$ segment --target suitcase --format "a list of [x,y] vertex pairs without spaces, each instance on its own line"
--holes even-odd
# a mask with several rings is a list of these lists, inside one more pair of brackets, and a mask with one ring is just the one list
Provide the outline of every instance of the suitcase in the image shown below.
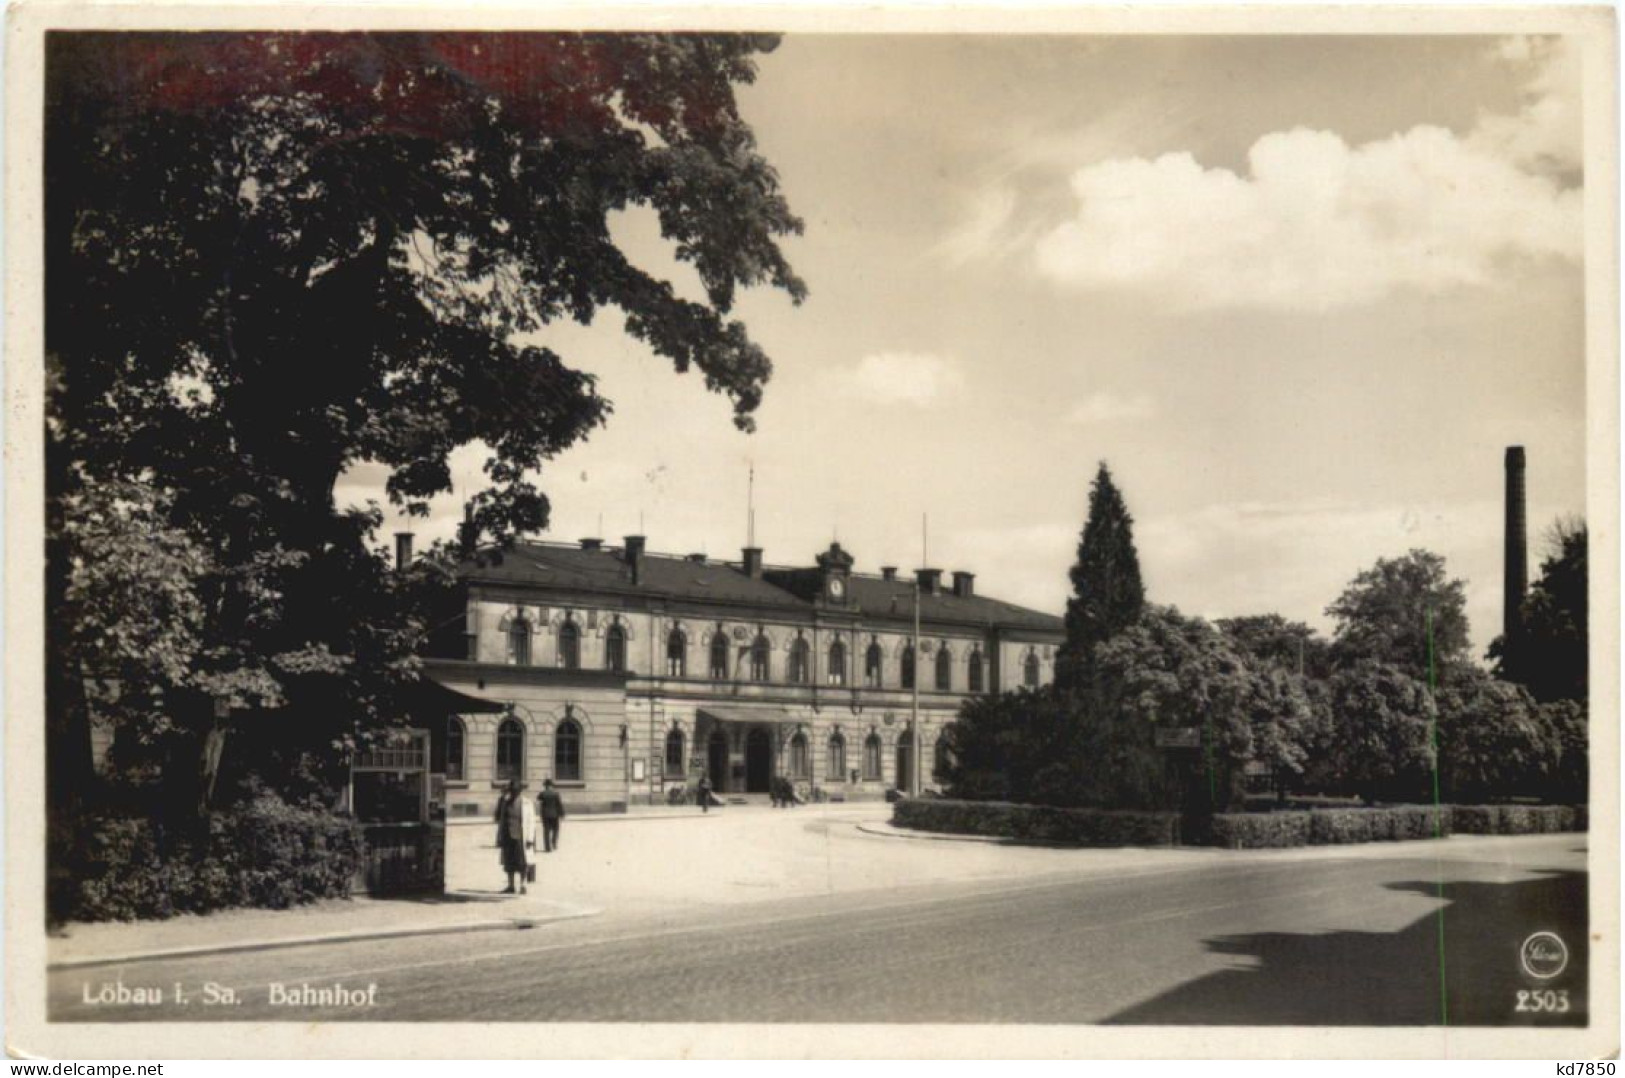
[[530,862],[526,867],[525,873],[526,883],[531,884],[536,883],[536,865]]

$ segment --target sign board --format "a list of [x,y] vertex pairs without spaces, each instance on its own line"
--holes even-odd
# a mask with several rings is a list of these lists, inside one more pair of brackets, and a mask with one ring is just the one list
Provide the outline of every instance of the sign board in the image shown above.
[[1160,749],[1197,749],[1201,747],[1201,736],[1202,732],[1200,727],[1165,727],[1154,730],[1154,745]]
[[645,767],[646,761],[642,758],[634,758],[631,760],[632,770],[631,779],[635,782],[640,782],[646,780],[646,774]]

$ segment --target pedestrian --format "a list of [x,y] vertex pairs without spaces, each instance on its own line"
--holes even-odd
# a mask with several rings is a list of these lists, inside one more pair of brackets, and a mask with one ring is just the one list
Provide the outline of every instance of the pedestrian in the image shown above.
[[494,818],[497,825],[497,843],[501,853],[501,862],[509,880],[503,894],[515,893],[516,876],[518,881],[518,893],[526,893],[526,881],[528,866],[524,840],[524,812],[519,779],[511,779],[497,804]]
[[696,799],[702,808],[702,813],[708,813],[712,796],[707,772],[702,772],[696,790]]
[[546,779],[538,799],[541,818],[544,848],[545,852],[552,852],[558,847],[561,823],[566,813],[561,796],[555,788],[552,779]]

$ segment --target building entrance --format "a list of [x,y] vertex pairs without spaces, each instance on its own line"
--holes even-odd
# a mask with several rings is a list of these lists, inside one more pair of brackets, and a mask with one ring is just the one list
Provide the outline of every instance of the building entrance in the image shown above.
[[912,790],[913,755],[912,732],[905,731],[899,736],[896,749],[896,769],[895,784],[897,789],[906,793]]
[[746,793],[769,793],[773,767],[773,756],[770,734],[765,730],[758,728],[749,733],[746,743]]
[[719,728],[712,731],[707,744],[707,766],[709,778],[714,791],[725,792],[730,788],[727,786],[729,767],[728,739],[723,730]]

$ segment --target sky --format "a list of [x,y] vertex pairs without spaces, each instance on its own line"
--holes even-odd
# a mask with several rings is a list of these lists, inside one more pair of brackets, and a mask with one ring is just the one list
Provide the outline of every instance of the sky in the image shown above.
[[[626,336],[616,311],[585,327],[548,327],[537,339],[596,376],[615,409],[608,426],[544,466],[539,480],[554,504],[549,540],[645,533],[650,551],[736,557],[747,538],[747,485],[753,467],[756,538],[770,564],[807,564],[836,537],[866,572],[888,565],[975,571],[979,593],[1060,613],[1097,463],[1107,461],[1130,509],[1149,600],[1209,618],[1276,612],[1330,631],[1324,611],[1358,571],[1417,546],[1436,551],[1466,584],[1475,650],[1499,632],[1504,447],[1526,446],[1532,570],[1551,522],[1585,508],[1583,233],[1579,50],[1561,37],[786,36],[739,102],[805,231],[784,249],[811,292],[802,306],[766,289],[744,295],[736,310],[776,365],[752,435],[734,430],[727,402]],[[630,212],[614,228],[634,260],[699,298],[693,275],[670,259],[648,214]],[[411,526],[424,541],[450,534],[480,459],[476,447],[456,455],[459,491]],[[340,496],[376,495],[375,477],[359,468]]]

